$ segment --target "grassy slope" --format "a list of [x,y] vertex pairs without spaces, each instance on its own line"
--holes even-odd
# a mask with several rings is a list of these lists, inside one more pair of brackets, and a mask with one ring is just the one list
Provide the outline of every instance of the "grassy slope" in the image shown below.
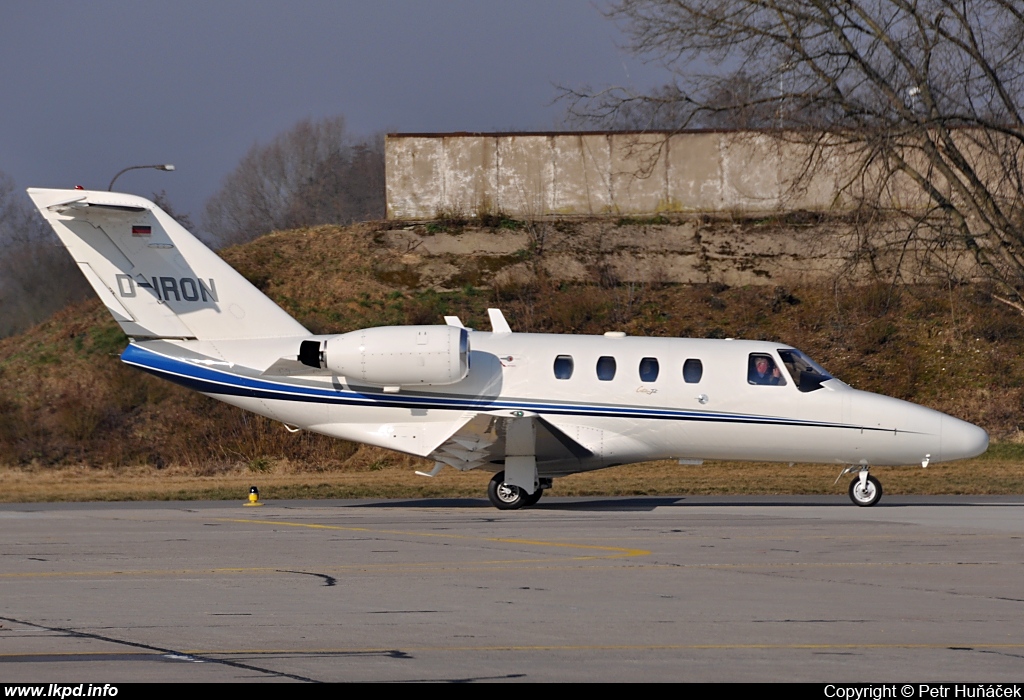
[[[1024,390],[1024,320],[975,286],[893,289],[886,285],[782,288],[616,284],[597,273],[589,285],[556,284],[542,278],[525,283],[472,287],[446,293],[397,285],[393,271],[403,256],[378,244],[372,225],[278,233],[224,253],[226,259],[315,333],[328,333],[387,323],[434,323],[444,314],[460,314],[468,324],[486,327],[486,306],[501,305],[516,330],[598,333],[614,328],[638,335],[762,338],[793,343],[852,385],[925,404],[978,423],[1004,442],[1017,440]],[[25,334],[0,341],[0,429],[1,499],[205,496],[228,497],[253,479],[290,495],[479,495],[484,474],[455,475],[451,470],[429,482],[409,474],[422,460],[306,434],[291,435],[272,422],[255,417],[122,366],[116,356],[127,341],[96,301],[67,309]],[[646,465],[559,480],[556,493],[833,492],[834,468],[715,465],[703,468]],[[1022,492],[1024,488],[1020,449],[1012,444],[968,465],[898,472],[886,476],[887,492]],[[452,260],[469,270],[475,262]]]

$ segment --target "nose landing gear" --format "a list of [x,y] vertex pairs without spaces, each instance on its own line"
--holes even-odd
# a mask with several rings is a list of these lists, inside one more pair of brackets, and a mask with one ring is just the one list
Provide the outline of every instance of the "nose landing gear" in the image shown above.
[[859,471],[858,475],[851,483],[849,487],[849,495],[853,503],[862,507],[869,507],[874,505],[882,498],[883,490],[880,481],[869,474],[869,467],[865,465],[851,465],[842,471],[836,481],[845,475],[854,471]]
[[[883,493],[881,484],[874,476],[867,475],[863,478],[859,476],[852,481],[849,488],[849,494],[852,501],[858,506],[867,507],[875,505],[880,499]],[[862,473],[866,474],[866,470]]]

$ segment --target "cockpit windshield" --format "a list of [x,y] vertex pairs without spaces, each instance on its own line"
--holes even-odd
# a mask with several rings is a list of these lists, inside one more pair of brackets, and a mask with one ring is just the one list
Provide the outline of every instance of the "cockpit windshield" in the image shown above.
[[827,371],[799,350],[792,349],[779,350],[779,356],[794,380],[799,390],[806,393],[821,389],[822,383],[833,378]]

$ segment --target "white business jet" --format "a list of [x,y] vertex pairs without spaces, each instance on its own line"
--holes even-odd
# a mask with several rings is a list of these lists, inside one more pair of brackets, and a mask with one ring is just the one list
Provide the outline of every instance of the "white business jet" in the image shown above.
[[481,468],[495,472],[487,493],[497,509],[512,509],[535,504],[555,477],[629,463],[674,458],[687,465],[708,459],[835,463],[843,474],[857,471],[848,492],[856,505],[873,506],[883,493],[869,467],[922,464],[973,457],[985,451],[989,436],[977,426],[908,402],[851,389],[792,346],[770,342],[631,337],[617,331],[598,336],[514,333],[498,309],[489,309],[491,332],[473,331],[451,316],[444,325],[369,328],[338,335],[314,336],[153,203],[133,195],[97,191],[30,189],[29,193],[131,342],[120,357],[128,364],[286,425],[433,459],[432,477],[446,465],[462,470]]

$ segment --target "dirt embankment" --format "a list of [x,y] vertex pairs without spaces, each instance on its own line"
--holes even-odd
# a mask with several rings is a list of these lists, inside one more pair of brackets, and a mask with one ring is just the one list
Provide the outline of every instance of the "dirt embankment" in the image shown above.
[[375,240],[398,254],[389,267],[393,282],[448,290],[470,284],[531,280],[538,272],[559,282],[586,283],[604,279],[637,284],[711,284],[768,286],[834,282],[839,277],[859,283],[898,279],[903,283],[915,284],[983,278],[969,253],[953,241],[939,240],[937,233],[909,232],[904,219],[892,218],[868,222],[799,212],[774,217],[734,219],[720,216],[572,219],[517,221],[494,216],[483,223],[460,220],[405,223],[377,233]]

